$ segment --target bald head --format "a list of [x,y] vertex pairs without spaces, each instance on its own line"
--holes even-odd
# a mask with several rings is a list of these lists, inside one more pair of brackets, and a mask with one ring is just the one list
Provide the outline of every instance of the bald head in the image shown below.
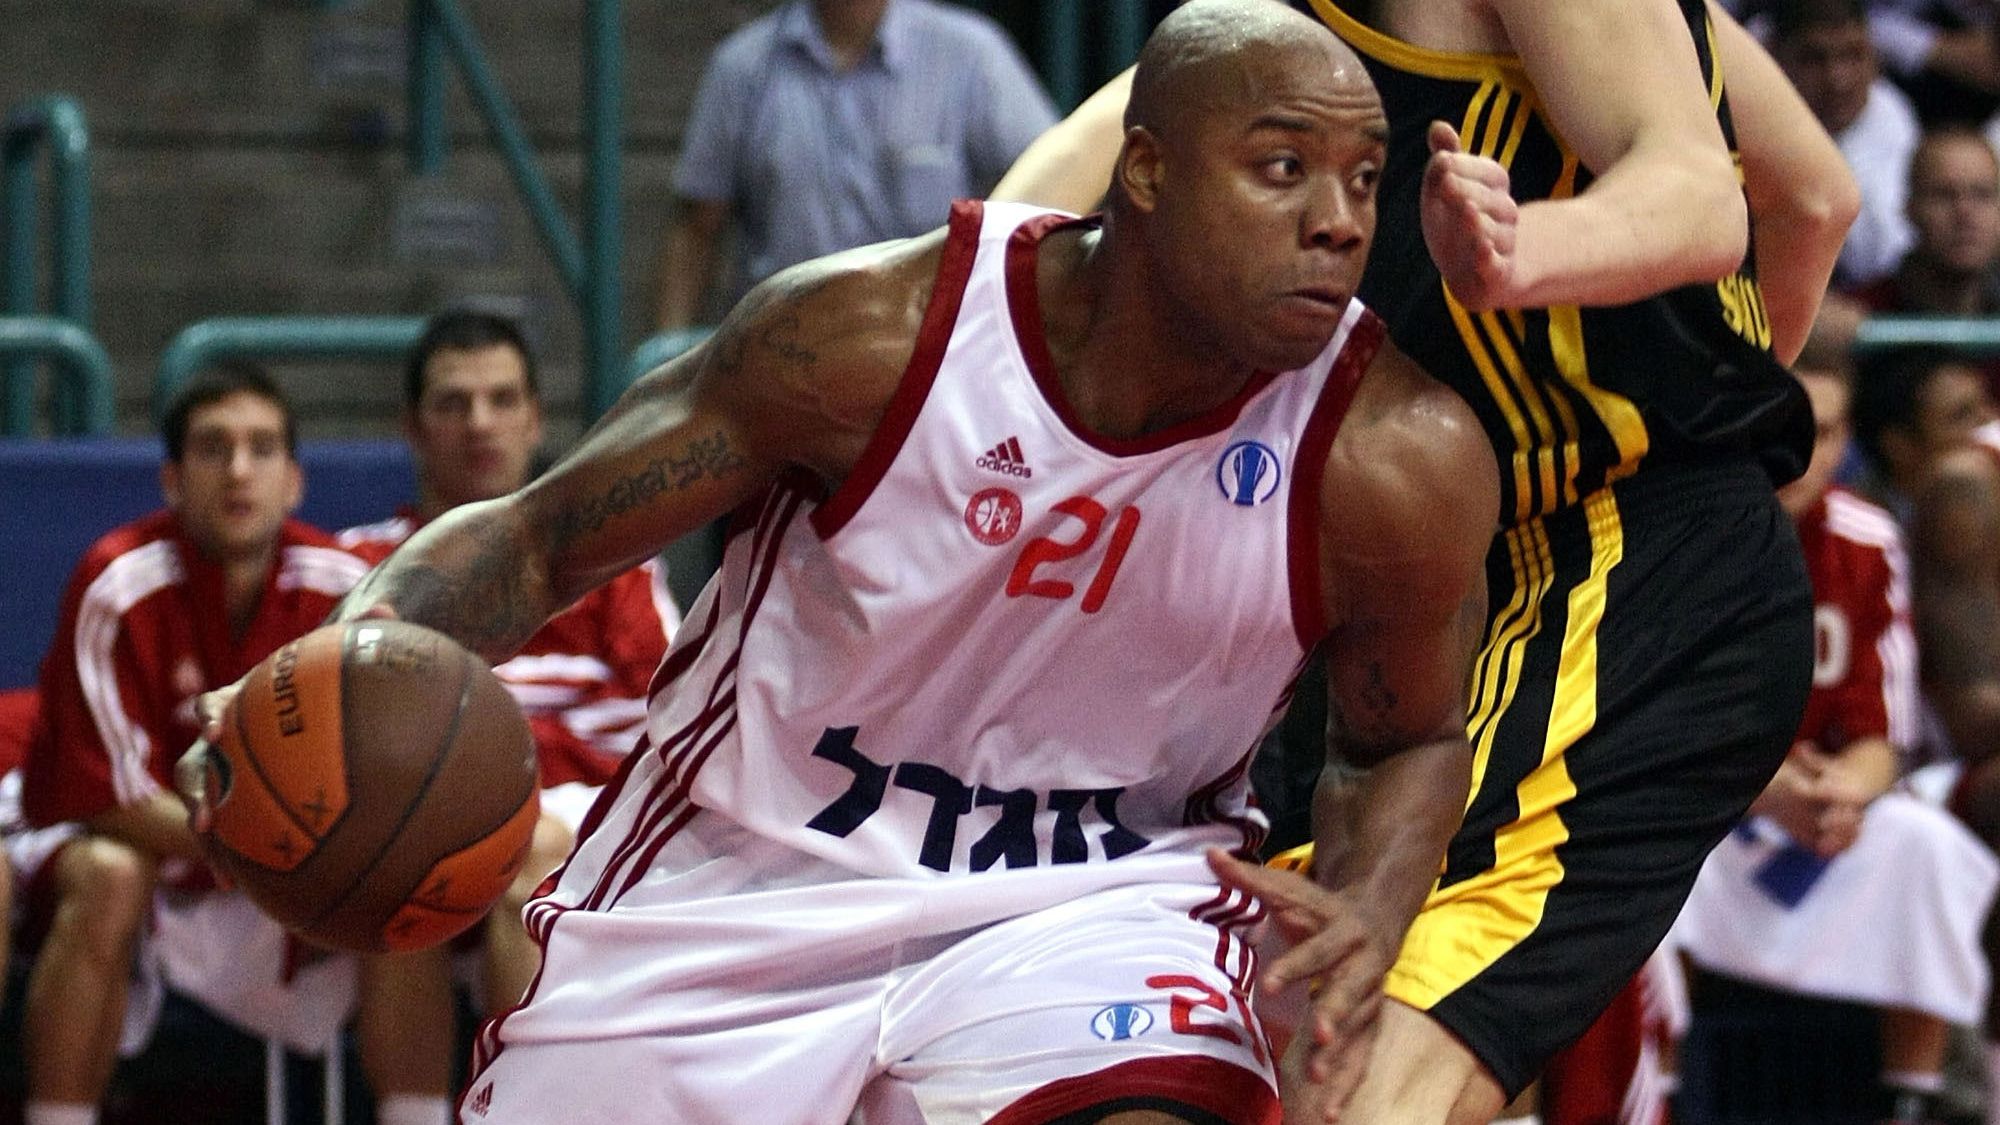
[[1158,136],[1172,136],[1189,112],[1238,107],[1261,97],[1263,90],[1254,77],[1260,65],[1274,58],[1319,57],[1337,75],[1367,83],[1364,70],[1354,53],[1323,25],[1276,0],[1190,0],[1161,21],[1141,51],[1124,122],[1126,128],[1141,126]]

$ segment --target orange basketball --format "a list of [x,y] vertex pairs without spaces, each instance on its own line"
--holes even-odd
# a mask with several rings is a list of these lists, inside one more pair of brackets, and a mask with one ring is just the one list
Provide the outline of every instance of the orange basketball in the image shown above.
[[324,626],[279,649],[252,671],[223,718],[223,733],[206,755],[207,791],[213,819],[201,839],[213,863],[276,920],[318,944],[360,951],[412,950],[440,943],[480,920],[525,862],[539,810],[535,750],[526,722],[504,686],[482,660],[439,632],[397,620],[368,620]]

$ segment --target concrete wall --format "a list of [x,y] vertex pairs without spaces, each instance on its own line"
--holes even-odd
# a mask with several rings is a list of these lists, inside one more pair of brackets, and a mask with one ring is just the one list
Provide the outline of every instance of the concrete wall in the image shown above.
[[[405,4],[395,0],[358,0],[332,12],[298,0],[0,0],[0,105],[56,91],[79,99],[93,134],[95,328],[118,368],[121,429],[143,431],[156,359],[174,332],[200,317],[265,313],[424,313],[451,299],[491,298],[524,314],[544,353],[558,441],[574,433],[580,385],[578,322],[503,165],[454,75],[450,80],[453,148],[441,176],[420,180],[407,173],[402,155]],[[727,31],[772,6],[773,0],[627,0],[626,8],[625,333],[628,346],[648,331],[666,186],[685,117],[708,52]],[[463,0],[574,221],[582,169],[580,73],[582,2]],[[385,366],[291,365],[279,372],[301,401],[309,435],[384,433],[397,405],[393,371]]]

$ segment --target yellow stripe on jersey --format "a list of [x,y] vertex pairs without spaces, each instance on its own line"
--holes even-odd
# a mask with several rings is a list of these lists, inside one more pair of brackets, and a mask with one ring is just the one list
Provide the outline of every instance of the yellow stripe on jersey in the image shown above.
[[1554,579],[1553,559],[1541,521],[1530,521],[1505,531],[1514,590],[1504,611],[1496,615],[1479,658],[1473,698],[1469,701],[1467,731],[1474,754],[1471,784],[1467,799],[1468,809],[1481,790],[1489,767],[1499,721],[1508,711],[1518,689],[1528,644],[1542,631],[1542,605]]
[[1622,525],[1614,498],[1606,488],[1586,499],[1592,554],[1590,573],[1568,596],[1568,616],[1558,668],[1556,700],[1540,763],[1516,788],[1520,816],[1495,834],[1495,865],[1485,872],[1436,891],[1412,927],[1386,986],[1389,996],[1420,1009],[1429,1008],[1476,977],[1532,933],[1543,916],[1549,894],[1566,874],[1556,849],[1570,837],[1560,809],[1576,792],[1563,754],[1596,722],[1597,634],[1602,619],[1609,574],[1623,558]]
[[[1620,455],[1617,463],[1607,468],[1603,484],[1609,484],[1633,473],[1651,446],[1643,416],[1627,397],[1596,386],[1590,376],[1580,307],[1569,305],[1549,307],[1547,331],[1553,362],[1562,379],[1582,397],[1612,439]],[[1578,162],[1576,156],[1565,151],[1563,171],[1548,197],[1556,201],[1574,197]],[[1565,502],[1575,502],[1574,460],[1565,487]]]
[[1709,97],[1712,109],[1719,112],[1723,98],[1724,88],[1724,77],[1718,45],[1716,28],[1712,17],[1704,16],[1704,28],[1710,65],[1709,86]]
[[1311,0],[1312,6],[1323,22],[1358,50],[1405,71],[1430,77],[1475,80],[1511,76],[1514,85],[1526,85],[1525,68],[1515,55],[1441,51],[1404,42],[1367,26],[1340,9],[1330,0]]

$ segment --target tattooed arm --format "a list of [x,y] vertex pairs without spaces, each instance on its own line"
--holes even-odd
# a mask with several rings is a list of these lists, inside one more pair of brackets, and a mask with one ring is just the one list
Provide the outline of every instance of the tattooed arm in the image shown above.
[[1968,450],[1946,456],[1918,495],[1911,539],[1917,633],[1925,691],[1934,702],[1960,756],[1976,764],[2000,754],[2000,474],[1983,450]]
[[759,286],[730,314],[709,342],[639,380],[566,458],[537,480],[513,495],[452,510],[417,533],[344,600],[335,619],[351,619],[379,606],[447,633],[491,660],[504,659],[556,611],[689,532],[734,509],[789,470],[803,469],[831,488],[844,478],[879,419],[911,353],[943,241],[940,234],[835,256],[790,269]]

